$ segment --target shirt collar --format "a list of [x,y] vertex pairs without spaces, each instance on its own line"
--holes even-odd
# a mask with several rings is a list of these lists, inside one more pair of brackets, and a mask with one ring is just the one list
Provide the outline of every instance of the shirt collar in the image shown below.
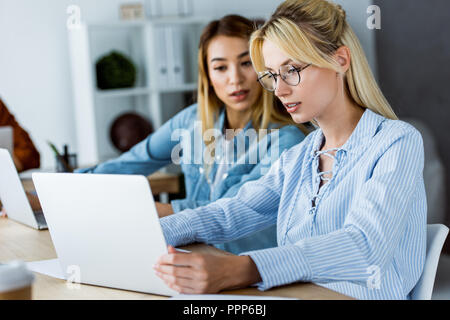
[[[384,117],[374,112],[369,109],[366,109],[353,132],[345,144],[339,149],[347,152],[351,152],[357,147],[364,145],[376,134],[379,127],[382,122],[386,120]],[[311,156],[314,157],[317,150],[319,150],[322,144],[324,136],[322,130],[319,128],[317,133],[314,139],[313,147],[311,151]]]

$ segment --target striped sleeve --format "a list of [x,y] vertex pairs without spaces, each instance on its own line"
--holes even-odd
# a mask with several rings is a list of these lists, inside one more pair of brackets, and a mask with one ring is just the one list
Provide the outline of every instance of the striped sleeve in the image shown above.
[[283,171],[280,166],[281,157],[265,176],[255,181],[250,181],[243,186],[235,197],[221,199],[207,206],[191,210],[186,210],[161,219],[161,223],[167,242],[176,246],[194,242],[201,242],[211,244],[221,243],[243,237],[268,227],[276,223],[277,216],[283,182]]
[[371,273],[367,271],[372,267],[378,268],[382,277],[393,258],[394,252],[401,240],[401,235],[405,232],[408,215],[414,202],[412,198],[423,170],[423,146],[420,134],[414,130],[408,130],[385,149],[376,163],[371,176],[359,191],[342,228],[330,233],[303,239],[293,244],[270,249],[248,252],[240,255],[249,255],[256,264],[262,279],[257,285],[260,290],[266,290],[270,288],[298,281],[326,282],[331,281],[348,281],[364,286],[368,286]]

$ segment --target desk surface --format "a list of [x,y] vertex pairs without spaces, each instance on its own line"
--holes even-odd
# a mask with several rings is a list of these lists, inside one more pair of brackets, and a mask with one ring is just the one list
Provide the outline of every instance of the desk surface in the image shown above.
[[[4,263],[15,260],[33,261],[57,258],[57,256],[48,231],[38,231],[20,224],[8,219],[0,218],[0,262]],[[166,297],[87,285],[81,285],[79,289],[71,289],[67,287],[65,281],[53,278],[36,273],[35,283],[33,285],[33,299],[125,299],[134,299],[138,300],[143,299],[166,299]],[[277,288],[262,292],[254,288],[250,288],[221,292],[224,294],[257,295],[291,297],[303,299],[322,300],[351,299],[351,298],[330,290],[311,283],[298,283],[291,285]],[[222,253],[222,252],[211,246],[197,244],[183,248],[195,251]]]

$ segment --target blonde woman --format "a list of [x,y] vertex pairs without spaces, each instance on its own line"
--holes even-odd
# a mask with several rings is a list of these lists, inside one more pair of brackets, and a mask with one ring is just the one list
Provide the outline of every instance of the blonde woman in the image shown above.
[[206,207],[186,211],[161,220],[168,243],[174,246],[195,242],[213,243],[244,236],[277,221],[278,247],[243,253],[239,256],[216,256],[195,253],[187,254],[178,253],[170,246],[168,254],[161,257],[154,270],[172,288],[184,293],[217,292],[223,289],[255,285],[262,290],[299,281],[312,282],[359,299],[408,299],[421,274],[424,265],[426,241],[426,200],[422,173],[424,154],[421,136],[412,126],[398,120],[376,84],[358,40],[346,20],[344,9],[325,0],[290,0],[281,4],[268,22],[251,37],[251,56],[263,87],[278,96],[296,123],[314,121],[319,128],[298,145],[285,152],[264,177],[244,185],[236,196],[230,199],[222,199]]
[[[303,140],[305,136],[300,128],[306,132],[303,126],[295,125],[287,112],[281,112],[275,109],[273,94],[262,90],[257,81],[257,75],[251,63],[249,52],[249,39],[255,27],[253,22],[241,16],[231,15],[211,22],[204,29],[201,36],[198,55],[199,71],[198,103],[188,107],[176,115],[146,139],[118,158],[78,172],[103,173],[138,174],[148,175],[173,162],[181,165],[185,180],[186,198],[172,201],[168,204],[157,203],[157,209],[160,217],[206,205],[221,198],[234,196],[242,185],[249,181],[256,180],[268,171],[272,162],[276,161],[282,152]],[[244,251],[276,246],[276,227],[274,223],[265,229],[241,239],[225,243],[216,243],[218,248],[237,254]]]

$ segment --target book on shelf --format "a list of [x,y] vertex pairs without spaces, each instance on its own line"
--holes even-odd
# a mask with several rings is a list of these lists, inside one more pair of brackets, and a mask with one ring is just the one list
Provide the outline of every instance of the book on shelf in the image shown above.
[[182,32],[181,27],[167,26],[166,29],[166,44],[168,60],[168,70],[169,86],[176,86],[184,83],[185,79],[184,75],[183,50],[183,45]]
[[155,43],[154,41],[156,56],[156,64],[158,79],[158,87],[164,87],[169,85],[169,58],[167,50],[166,41],[167,43],[166,35],[167,37],[166,31],[166,27],[159,26],[155,28]]

